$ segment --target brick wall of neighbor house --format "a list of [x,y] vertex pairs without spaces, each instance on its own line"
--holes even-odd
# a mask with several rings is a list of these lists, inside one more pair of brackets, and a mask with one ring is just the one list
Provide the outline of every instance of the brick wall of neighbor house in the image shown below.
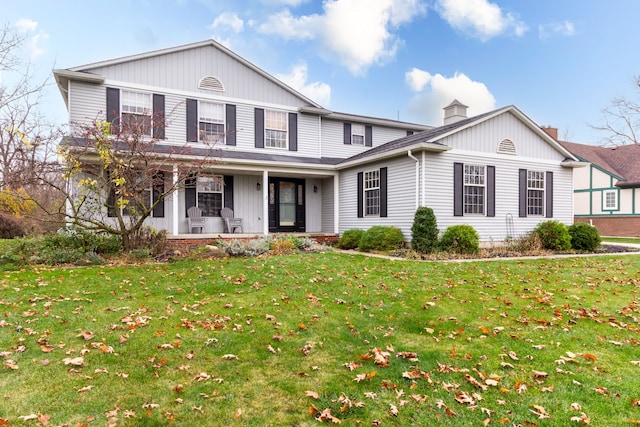
[[636,216],[622,217],[623,216],[609,217],[582,217],[574,217],[575,222],[581,222],[590,223],[597,228],[601,236],[635,237],[640,237],[640,217]]

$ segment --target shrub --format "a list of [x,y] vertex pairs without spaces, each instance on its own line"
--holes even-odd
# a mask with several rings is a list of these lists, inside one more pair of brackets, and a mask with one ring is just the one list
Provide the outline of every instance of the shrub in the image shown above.
[[272,241],[270,248],[270,252],[275,255],[287,255],[295,253],[298,249],[298,239],[294,236],[285,236],[283,237],[279,237]]
[[163,253],[167,247],[167,230],[157,230],[151,227],[142,227],[132,238],[132,247],[136,250],[142,249],[147,251],[150,255],[154,256]]
[[374,226],[366,230],[360,241],[358,246],[359,250],[367,252],[372,251],[389,251],[397,249],[403,246],[404,242],[404,236],[399,228],[390,226]]
[[547,221],[541,222],[534,228],[533,233],[539,236],[544,249],[553,250],[567,250],[571,248],[571,238],[567,226],[559,221],[551,220]]
[[571,238],[571,246],[575,249],[589,251],[593,251],[597,248],[601,241],[601,239],[597,228],[586,223],[578,222],[568,227],[568,231]]
[[13,217],[5,214],[0,214],[0,238],[7,239],[12,239],[17,237],[21,237],[25,235],[25,230],[21,223]]
[[479,252],[479,236],[476,230],[470,225],[463,224],[448,227],[445,231],[440,241],[440,246],[443,250],[456,253],[465,254],[475,254]]
[[342,249],[356,249],[359,245],[360,241],[365,233],[365,231],[361,229],[349,229],[344,231],[338,242],[337,246]]
[[516,251],[525,253],[532,252],[538,252],[542,250],[543,246],[540,237],[536,234],[531,232],[523,236],[519,237],[515,239],[511,242],[511,247]]
[[436,250],[438,246],[438,236],[439,232],[437,227],[437,223],[435,215],[432,209],[427,207],[419,207],[415,213],[414,220],[412,227],[412,235],[411,246],[413,250],[423,253],[430,253]]
[[239,240],[223,241],[218,242],[221,250],[227,255],[237,257],[245,256],[252,257],[264,254],[269,252],[272,240],[269,238],[262,238],[260,239],[255,239],[244,241]]

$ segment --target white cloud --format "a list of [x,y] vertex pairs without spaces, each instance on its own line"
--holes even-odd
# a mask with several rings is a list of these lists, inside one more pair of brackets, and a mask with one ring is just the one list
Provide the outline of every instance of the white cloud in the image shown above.
[[563,21],[563,22],[547,24],[539,26],[539,35],[540,39],[547,39],[553,35],[572,36],[576,34],[575,26],[572,22],[568,21]]
[[496,3],[491,3],[487,0],[437,0],[436,6],[436,10],[440,15],[444,19],[454,28],[468,35],[479,38],[480,40],[485,41],[511,30],[518,36],[522,36],[528,30],[528,26],[510,13],[505,14]]
[[15,25],[18,30],[26,32],[35,30],[37,28],[38,22],[34,21],[30,19],[19,19],[15,24]]
[[405,73],[405,80],[412,90],[419,93],[411,99],[408,110],[410,114],[417,121],[433,125],[440,125],[443,121],[443,108],[456,99],[469,107],[468,112],[469,117],[495,109],[495,99],[484,83],[474,81],[462,73],[457,73],[448,78],[440,74],[433,75],[426,71],[415,68]]
[[421,0],[326,0],[323,4],[323,14],[295,16],[287,9],[271,16],[257,28],[261,33],[278,35],[286,39],[317,40],[321,47],[320,51],[327,59],[336,60],[349,69],[352,74],[357,75],[363,74],[373,64],[382,64],[394,57],[402,40],[393,32],[402,25],[408,23],[416,17],[426,12],[426,7]]
[[235,33],[239,33],[242,32],[244,24],[243,20],[239,18],[237,14],[229,12],[225,12],[216,17],[210,27],[211,29],[216,30],[229,30]]
[[286,84],[324,107],[330,106],[331,88],[328,84],[321,82],[317,82],[307,83],[308,76],[306,63],[302,63],[293,67],[289,74],[277,74],[276,77]]
[[[44,54],[45,50],[39,45],[49,39],[49,35],[42,30],[32,36],[31,36],[26,39],[26,45],[31,57],[35,58]],[[29,33],[35,31],[38,26],[38,22],[30,19],[21,19],[15,22],[15,26],[18,31]]]

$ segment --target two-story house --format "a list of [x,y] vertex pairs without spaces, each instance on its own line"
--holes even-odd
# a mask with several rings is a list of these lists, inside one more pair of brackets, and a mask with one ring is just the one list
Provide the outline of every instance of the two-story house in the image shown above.
[[437,127],[331,111],[314,102],[215,41],[205,41],[72,68],[53,71],[69,112],[70,123],[87,123],[99,116],[111,122],[125,115],[171,112],[171,118],[156,136],[165,146],[191,144],[196,154],[202,135],[220,135],[218,159],[210,170],[218,179],[202,176],[172,194],[147,222],[153,227],[167,229],[171,237],[188,233],[187,209],[192,206],[200,207],[206,219],[204,233],[216,235],[224,231],[219,209],[230,206],[243,221],[243,232],[264,235],[275,232],[342,233],[345,229],[385,225],[399,226],[408,239],[416,207],[425,205],[434,209],[440,228],[459,223],[472,224],[485,242],[527,233],[541,220],[552,218],[570,224],[573,217],[572,170],[578,163],[576,158],[513,105],[467,119],[465,106],[456,101],[445,108],[445,124]]

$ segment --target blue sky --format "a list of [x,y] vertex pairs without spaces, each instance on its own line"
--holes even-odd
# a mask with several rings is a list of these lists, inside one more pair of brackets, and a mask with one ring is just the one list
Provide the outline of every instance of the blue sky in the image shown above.
[[[588,126],[602,122],[602,111],[614,97],[635,97],[633,77],[640,73],[640,56],[636,47],[640,36],[640,1],[561,0],[510,1],[502,0],[149,0],[72,1],[0,0],[6,24],[15,25],[27,38],[28,55],[40,78],[48,77],[52,68],[68,68],[99,61],[213,38],[331,110],[437,125],[442,123],[442,108],[455,98],[469,106],[470,115],[513,104],[539,124],[558,127],[560,137],[577,142],[599,144],[602,136]],[[65,106],[54,84],[44,93],[43,112],[58,123],[66,120]]]

